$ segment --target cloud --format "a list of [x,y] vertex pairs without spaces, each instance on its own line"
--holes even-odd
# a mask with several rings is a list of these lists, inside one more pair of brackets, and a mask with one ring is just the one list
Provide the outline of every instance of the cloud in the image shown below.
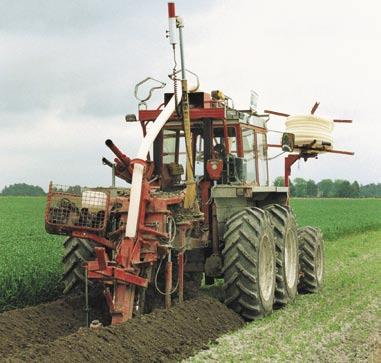
[[[377,1],[369,1],[364,4],[354,1],[321,1],[314,6],[310,2],[300,1],[279,2],[273,1],[260,2],[228,0],[217,4],[206,14],[195,16],[191,23],[193,34],[189,35],[191,46],[188,63],[199,73],[207,89],[221,89],[234,98],[239,107],[248,107],[250,88],[260,93],[259,103],[261,107],[296,114],[309,112],[315,101],[319,100],[321,104],[317,114],[322,116],[340,118],[354,118],[354,125],[337,125],[335,132],[335,149],[356,151],[355,157],[323,154],[318,161],[311,160],[293,169],[293,176],[301,176],[318,180],[326,177],[356,179],[362,182],[381,181],[381,170],[374,161],[381,157],[381,151],[378,147],[381,129],[377,114],[378,90],[381,79],[379,67],[381,60],[381,50],[376,45],[381,35],[381,29],[377,17],[381,7]],[[269,164],[272,177],[283,174],[283,157]],[[284,120],[273,116],[269,124],[270,129],[283,130]],[[269,134],[272,141],[280,136]]]
[[[122,122],[125,113],[136,112],[137,102],[133,96],[134,84],[149,75],[166,81],[173,65],[171,49],[164,35],[167,27],[166,1],[115,1],[107,3],[99,0],[35,1],[0,1],[2,19],[0,23],[0,133],[1,139],[0,168],[8,172],[0,174],[0,188],[5,184],[21,181],[44,185],[51,179],[67,184],[109,183],[108,171],[100,166],[100,156],[107,153],[103,141],[110,136],[131,156],[135,155],[139,142],[140,129]],[[381,54],[377,46],[381,31],[377,17],[381,6],[375,1],[367,1],[365,5],[355,1],[321,1],[314,6],[309,2],[295,0],[287,2],[271,1],[199,1],[177,1],[178,11],[185,19],[185,47],[187,67],[199,74],[204,90],[221,89],[234,99],[239,107],[248,107],[250,89],[255,89],[260,95],[259,103],[261,107],[292,113],[307,113],[316,100],[322,101],[318,113],[323,116],[354,119],[354,125],[338,125],[335,132],[335,148],[354,150],[356,157],[325,155],[294,168],[292,175],[318,179],[326,177],[356,179],[363,183],[381,180],[381,171],[376,162],[381,156],[378,144],[381,127],[377,117]],[[283,173],[283,157],[270,163],[272,178]],[[269,128],[283,130],[283,119],[271,118]],[[157,94],[152,102],[160,103],[161,95]],[[272,134],[270,140],[277,140],[279,134]],[[169,81],[166,91],[172,91]]]

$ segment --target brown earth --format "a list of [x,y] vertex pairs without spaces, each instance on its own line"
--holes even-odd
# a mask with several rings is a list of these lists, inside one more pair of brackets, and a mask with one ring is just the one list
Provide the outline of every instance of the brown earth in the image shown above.
[[[76,331],[85,324],[85,315],[83,298],[78,297],[69,297],[52,302],[26,308],[8,311],[0,314],[0,359],[13,354],[21,349],[25,349],[34,344],[45,344],[63,336],[71,334]],[[91,310],[91,318],[101,319],[102,321],[107,322],[107,317],[100,307],[93,306]]]
[[[76,321],[81,314],[75,311],[66,316],[59,316],[63,306],[67,307],[67,303],[59,302],[52,303],[59,309],[56,314],[53,307],[49,312],[54,315],[39,324],[35,324],[34,318],[40,319],[42,315],[31,315],[30,320],[33,328],[23,333],[21,329],[28,324],[19,325],[17,319],[13,322],[7,320],[5,316],[0,318],[8,324],[8,329],[16,331],[7,335],[5,330],[0,327],[0,351],[7,362],[82,362],[86,361],[95,362],[111,361],[116,362],[158,362],[177,361],[189,356],[201,349],[207,348],[208,343],[225,333],[240,328],[244,323],[237,315],[215,299],[206,296],[202,296],[177,305],[169,310],[157,310],[151,313],[116,326],[105,327],[98,330],[83,328],[72,334],[83,320]],[[15,317],[21,312],[17,311],[7,313],[13,313]],[[45,304],[42,310],[47,309],[49,304]],[[22,317],[23,322],[27,322],[28,318]],[[7,343],[1,341],[5,337]],[[6,345],[10,350],[6,351]]]

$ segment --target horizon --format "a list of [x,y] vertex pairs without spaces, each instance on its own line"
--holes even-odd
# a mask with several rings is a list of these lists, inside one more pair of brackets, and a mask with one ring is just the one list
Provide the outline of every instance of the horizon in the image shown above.
[[[312,180],[317,186],[321,181],[326,180],[331,180],[332,182],[339,181],[347,181],[351,183],[352,184],[356,182],[358,183],[360,187],[366,186],[369,185],[376,185],[381,184],[381,181],[377,182],[373,182],[365,184],[360,183],[356,180],[351,181],[346,179],[336,179],[326,178],[319,180],[309,179],[301,177],[297,177],[293,178],[290,178],[290,182],[295,185],[294,180],[299,178],[308,181]],[[24,184],[30,186],[37,187],[41,188],[46,194],[48,191],[48,189],[41,185],[26,183],[28,182],[15,182],[8,184],[1,188],[0,191],[0,196],[4,188],[11,187],[9,186]],[[78,185],[82,188],[87,188],[104,187],[104,185],[97,185],[92,186],[75,184],[76,185],[66,185],[64,186],[73,187]],[[277,176],[268,185],[273,186],[276,179],[284,176]],[[116,186],[119,187],[127,187],[127,188],[131,186],[131,184],[126,183],[126,186]]]

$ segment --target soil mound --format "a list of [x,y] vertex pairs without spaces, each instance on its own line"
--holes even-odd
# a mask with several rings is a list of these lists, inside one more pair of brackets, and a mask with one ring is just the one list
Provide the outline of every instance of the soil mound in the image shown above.
[[[8,311],[0,314],[0,359],[4,358],[30,346],[36,344],[46,344],[60,337],[71,334],[77,331],[80,327],[85,325],[85,315],[83,298],[77,297],[69,297],[49,303],[41,304],[36,306]],[[91,314],[94,318],[105,320],[104,314],[100,307],[92,307]]]
[[103,362],[107,361],[118,362],[160,362],[177,361],[189,356],[201,349],[205,349],[208,343],[223,334],[240,327],[244,324],[240,317],[216,300],[206,296],[202,296],[196,299],[187,301],[168,310],[157,310],[152,313],[116,326],[110,326],[95,330],[84,328],[73,334],[58,339],[45,345],[37,344],[8,357],[7,362],[33,361],[44,362],[58,361],[63,362]]

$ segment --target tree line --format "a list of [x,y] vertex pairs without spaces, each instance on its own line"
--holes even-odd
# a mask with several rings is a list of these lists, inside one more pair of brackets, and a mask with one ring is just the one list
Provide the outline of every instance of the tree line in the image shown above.
[[[340,179],[334,180],[328,179],[324,179],[316,183],[314,180],[306,180],[302,178],[296,178],[292,181],[290,181],[290,195],[296,197],[314,197],[331,198],[335,197],[340,198],[361,198],[372,197],[381,198],[381,183],[373,183],[364,185],[360,185],[357,181],[351,182],[347,180]],[[280,176],[275,179],[274,184],[276,186],[284,186],[284,178]]]
[[[43,196],[47,194],[40,186],[36,186],[23,183],[17,183],[4,187],[1,192],[0,196]],[[74,186],[70,186],[65,188],[55,187],[54,191],[60,192],[64,192],[76,194],[81,194],[82,190],[81,186],[76,185]]]
[[[351,198],[361,198],[372,197],[381,198],[381,183],[373,183],[364,185],[360,185],[357,181],[352,182],[352,183],[347,180],[337,179],[338,180],[324,179],[316,183],[314,180],[306,180],[302,178],[296,178],[291,182],[290,180],[290,190],[291,196],[298,197],[315,197],[330,198],[334,197]],[[36,186],[23,183],[16,183],[3,188],[0,195],[5,196],[42,196],[46,195],[45,191],[39,186]],[[284,186],[284,178],[280,176],[275,179],[274,184],[276,186]],[[80,193],[81,189],[78,185],[70,188],[66,192]]]
[[0,195],[5,196],[42,196],[46,195],[45,191],[39,186],[30,185],[25,183],[17,183],[7,186],[5,186],[2,190]]

